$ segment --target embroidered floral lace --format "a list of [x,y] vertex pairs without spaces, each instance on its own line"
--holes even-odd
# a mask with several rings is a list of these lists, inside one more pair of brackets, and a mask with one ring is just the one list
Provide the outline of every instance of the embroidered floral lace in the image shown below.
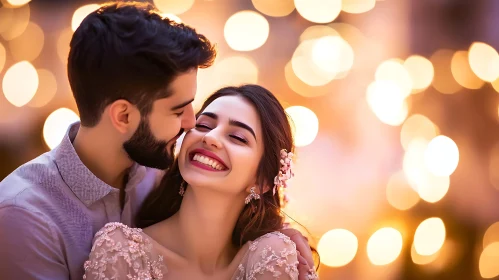
[[[109,223],[96,234],[89,259],[84,265],[85,273],[84,279],[90,280],[99,279],[124,279],[131,280],[168,279],[168,261],[162,257],[154,247],[149,237],[143,233],[141,229],[128,227],[120,223]],[[249,243],[248,251],[230,280],[259,280],[282,279],[298,279],[296,245],[285,235],[279,232],[271,232]]]

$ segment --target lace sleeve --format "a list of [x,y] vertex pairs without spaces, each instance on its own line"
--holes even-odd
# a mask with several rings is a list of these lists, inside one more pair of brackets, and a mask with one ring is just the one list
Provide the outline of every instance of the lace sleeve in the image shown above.
[[141,229],[134,228],[130,228],[120,223],[107,223],[95,236],[89,259],[84,265],[85,273],[83,279],[91,280],[98,279],[125,279],[129,280],[148,279],[163,279],[163,261],[162,256],[157,256],[154,260],[151,253],[152,245],[148,239],[143,237]]
[[298,279],[298,273],[297,266],[298,264],[296,246],[294,242],[290,240],[287,236],[279,232],[273,232],[265,235],[252,242],[249,247],[249,251],[246,268],[240,266],[238,270],[245,270],[246,279],[251,280],[289,279],[293,280]]

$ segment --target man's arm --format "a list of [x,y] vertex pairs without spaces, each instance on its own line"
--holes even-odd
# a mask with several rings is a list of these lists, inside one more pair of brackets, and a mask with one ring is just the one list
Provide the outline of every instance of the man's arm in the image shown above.
[[61,243],[55,231],[44,218],[43,215],[15,205],[8,205],[4,206],[0,206],[0,274],[2,279],[39,279],[43,280],[54,279],[69,279],[69,272],[65,263],[63,251]]

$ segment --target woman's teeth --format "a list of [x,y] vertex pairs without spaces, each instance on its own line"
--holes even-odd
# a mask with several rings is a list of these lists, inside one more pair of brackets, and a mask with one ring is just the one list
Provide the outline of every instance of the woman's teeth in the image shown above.
[[217,161],[211,158],[205,156],[201,154],[195,154],[193,158],[193,160],[204,164],[209,166],[217,170],[221,170],[224,169],[222,165]]

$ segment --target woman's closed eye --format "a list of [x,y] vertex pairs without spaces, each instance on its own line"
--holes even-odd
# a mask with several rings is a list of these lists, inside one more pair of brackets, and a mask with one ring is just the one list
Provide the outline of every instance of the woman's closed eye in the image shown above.
[[212,128],[205,124],[197,124],[195,125],[196,129],[201,130],[211,130]]
[[[212,130],[212,128],[206,124],[200,123],[195,125],[195,128],[200,131],[205,131]],[[229,136],[237,141],[242,143],[247,144],[248,142],[245,138],[237,135],[232,135],[234,134],[230,135]]]
[[249,143],[248,142],[246,139],[236,135],[230,135],[231,138],[236,139],[236,140],[245,144]]

